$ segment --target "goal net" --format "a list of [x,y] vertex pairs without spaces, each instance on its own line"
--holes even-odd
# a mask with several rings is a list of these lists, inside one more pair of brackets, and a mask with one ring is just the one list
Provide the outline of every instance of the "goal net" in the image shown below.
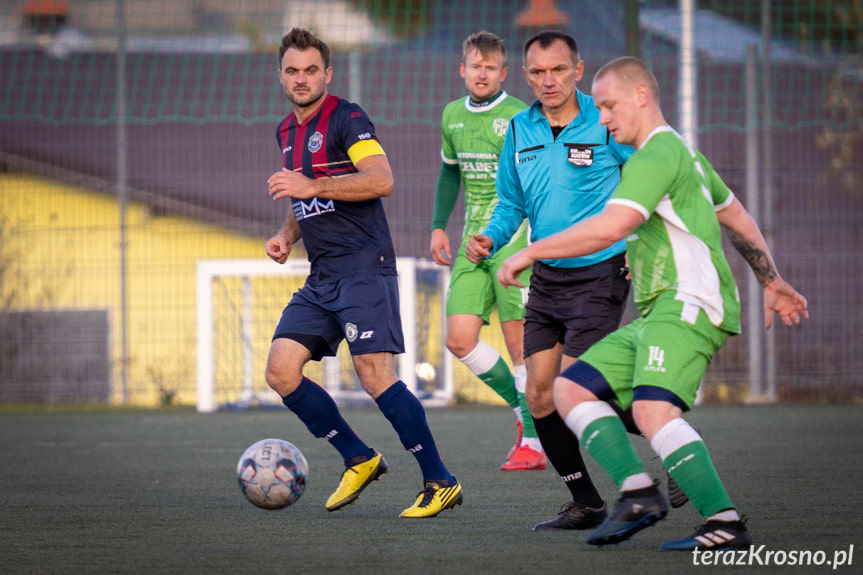
[[[271,338],[282,311],[294,292],[302,286],[309,271],[308,261],[289,260],[282,266],[267,260],[200,260],[197,266],[197,412],[210,412],[222,409],[242,409],[282,405],[280,398],[266,383],[264,375]],[[397,356],[399,376],[409,389],[428,407],[442,407],[451,404],[454,394],[453,359],[444,346],[445,300],[450,270],[428,261],[411,258],[398,258],[401,315],[404,333],[405,353]],[[307,364],[304,375],[324,386],[338,403],[371,401],[361,386],[354,372],[347,345],[343,342],[336,356]]]

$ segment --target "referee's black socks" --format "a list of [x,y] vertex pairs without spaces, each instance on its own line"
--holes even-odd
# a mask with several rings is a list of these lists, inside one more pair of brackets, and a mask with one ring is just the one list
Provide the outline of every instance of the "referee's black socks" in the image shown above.
[[571,493],[574,502],[598,509],[604,502],[592,482],[581,454],[578,438],[571,431],[556,411],[548,416],[534,420],[536,431],[548,459]]

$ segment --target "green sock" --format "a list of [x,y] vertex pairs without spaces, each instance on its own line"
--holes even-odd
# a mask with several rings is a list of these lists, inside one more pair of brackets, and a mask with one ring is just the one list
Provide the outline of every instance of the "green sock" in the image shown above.
[[[626,429],[619,417],[617,415],[597,418],[587,425],[579,439],[581,445],[609,475],[619,487],[627,477],[645,472],[645,467],[638,457],[629,440]],[[567,418],[568,426],[571,421]]]
[[672,477],[689,497],[696,508],[704,517],[708,517],[720,511],[735,507],[734,506],[717,473],[704,443],[700,440],[688,443],[682,446],[669,455],[663,460],[663,464]]
[[518,402],[520,406],[522,415],[523,437],[532,438],[538,438],[534,423],[528,407],[525,394],[517,391]]
[[539,441],[538,435],[526,400],[527,373],[525,364],[515,364],[513,370],[513,374],[515,382],[515,387],[518,399],[520,416],[519,419],[522,423],[523,437]]
[[506,401],[509,406],[513,408],[519,406],[519,401],[515,387],[514,378],[507,364],[501,356],[490,370],[478,375],[480,379],[497,393],[501,397]]

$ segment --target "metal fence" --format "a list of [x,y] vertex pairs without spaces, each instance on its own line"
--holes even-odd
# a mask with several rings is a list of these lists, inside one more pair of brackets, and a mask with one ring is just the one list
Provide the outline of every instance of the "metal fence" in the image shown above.
[[[198,259],[263,257],[262,244],[283,219],[265,193],[265,181],[280,165],[273,130],[289,111],[276,79],[277,44],[287,28],[298,25],[314,28],[334,46],[332,92],[359,102],[370,114],[395,172],[396,190],[385,203],[399,256],[427,257],[433,195],[439,164],[439,116],[445,104],[465,93],[458,71],[461,41],[471,32],[488,28],[508,43],[510,75],[503,87],[525,101],[533,100],[520,71],[522,41],[541,26],[565,29],[577,37],[587,69],[581,88],[588,92],[593,73],[607,60],[636,50],[658,76],[666,119],[691,137],[759,221],[772,244],[781,273],[809,298],[813,318],[799,330],[780,327],[769,337],[752,322],[717,355],[703,387],[705,401],[858,401],[863,389],[863,360],[859,351],[863,299],[856,284],[863,275],[863,137],[861,45],[863,16],[859,3],[819,0],[781,2],[588,0],[530,1],[478,1],[206,0],[187,4],[160,0],[89,0],[29,3],[0,1],[0,302],[0,313],[108,310],[109,402],[194,402],[194,275]],[[0,333],[0,386],[31,386],[20,378],[19,334],[5,318]],[[746,312],[761,313],[747,286],[753,279],[742,260],[728,248]],[[488,400],[477,380],[457,365],[457,389],[469,400]],[[453,243],[458,243],[463,219],[460,202],[447,229]],[[39,354],[60,373],[63,355],[45,351]],[[70,384],[68,394],[52,395],[50,401],[82,400]],[[495,324],[482,336],[503,350]],[[539,14],[554,17],[520,26]]]

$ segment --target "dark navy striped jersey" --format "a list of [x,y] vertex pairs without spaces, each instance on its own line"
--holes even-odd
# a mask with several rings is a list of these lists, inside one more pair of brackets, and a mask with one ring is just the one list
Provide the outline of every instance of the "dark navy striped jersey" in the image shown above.
[[[361,274],[396,275],[395,253],[382,202],[379,198],[355,202],[316,198],[304,200],[291,198],[293,211],[300,228],[311,266],[308,282],[321,283]],[[346,176],[358,171],[351,157],[358,161],[367,156],[382,153],[372,123],[365,112],[357,105],[328,93],[317,112],[303,123],[298,123],[293,113],[284,119],[277,128],[276,135],[282,153],[285,168],[300,172],[310,178],[322,178]]]

